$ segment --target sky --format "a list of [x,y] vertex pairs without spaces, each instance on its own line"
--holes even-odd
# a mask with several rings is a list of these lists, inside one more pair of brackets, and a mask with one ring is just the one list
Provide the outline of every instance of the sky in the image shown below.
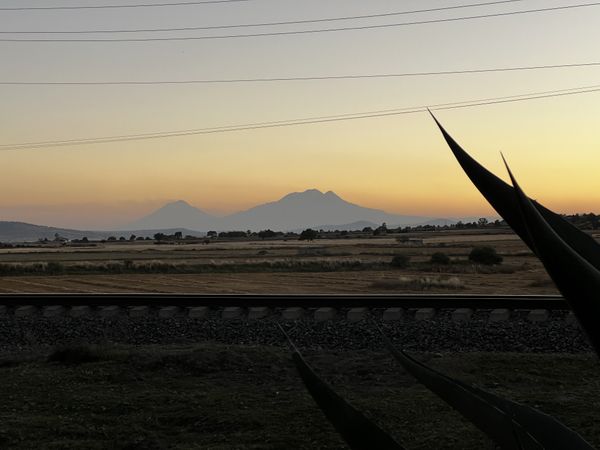
[[[495,215],[461,170],[428,114],[422,112],[357,120],[147,140],[12,150],[0,149],[0,220],[18,220],[56,226],[93,229],[119,227],[171,201],[182,199],[210,213],[225,214],[277,199],[288,193],[313,188],[331,190],[350,202],[399,214],[447,217]],[[0,81],[97,81],[217,79],[318,76],[440,71],[600,62],[596,47],[600,39],[600,5],[547,12],[408,26],[323,33],[204,40],[124,42],[0,42]],[[600,66],[438,76],[255,83],[119,86],[30,86],[0,85],[0,145],[184,130],[411,107],[600,85]],[[561,213],[599,212],[600,192],[598,118],[600,114],[600,92],[439,111],[435,115],[468,152],[495,173],[507,180],[499,152],[504,153],[526,193]],[[314,19],[405,11],[477,3],[465,1],[252,0],[240,2],[151,8],[17,11],[0,11],[0,31],[60,31],[186,27]],[[89,38],[195,36],[397,23],[581,4],[585,0],[523,0],[515,2],[453,10],[338,22],[189,32],[83,35]],[[170,2],[174,0],[68,0],[1,0],[0,6],[96,5]],[[67,38],[73,35],[0,34],[2,38]]]

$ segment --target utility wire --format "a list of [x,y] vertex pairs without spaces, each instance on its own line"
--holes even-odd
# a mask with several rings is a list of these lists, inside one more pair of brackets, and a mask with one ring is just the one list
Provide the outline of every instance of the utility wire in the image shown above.
[[517,11],[494,13],[468,16],[397,23],[373,25],[354,26],[335,28],[271,32],[224,35],[200,36],[174,37],[122,38],[100,39],[76,38],[60,39],[32,38],[34,39],[11,38],[0,38],[0,42],[88,42],[140,42],[173,41],[212,40],[218,39],[241,38],[308,34],[334,32],[389,28],[438,23],[444,23],[485,18],[502,17],[542,12],[561,11],[577,8],[599,6],[600,2],[588,3]]
[[224,25],[170,28],[128,29],[77,30],[73,31],[9,31],[1,30],[0,34],[87,34],[110,33],[137,33],[160,32],[192,31],[255,27],[291,25],[317,23],[339,21],[388,17],[421,13],[443,11],[467,8],[528,1],[529,0],[500,0],[496,1],[492,1],[425,9],[363,15],[326,18],[302,20],[272,22],[236,24]]
[[144,81],[140,80],[118,81],[0,81],[0,85],[49,86],[78,86],[101,85],[170,85],[203,84],[251,83],[307,81],[354,79],[371,79],[388,78],[434,76],[469,74],[540,70],[567,68],[591,67],[600,66],[600,62],[545,65],[487,68],[481,69],[472,69],[441,71],[392,73],[320,76],[292,77],[254,78],[224,79],[169,80],[152,80]]
[[170,3],[129,4],[109,5],[93,5],[57,6],[15,7],[0,7],[0,11],[19,11],[42,10],[69,10],[92,9],[106,9],[129,8],[152,7],[161,7],[180,6],[197,5],[223,3],[233,3],[251,1],[249,0],[206,0],[202,1],[189,1]]
[[175,131],[100,137],[64,140],[42,141],[0,145],[0,151],[47,148],[52,147],[61,147],[88,144],[99,144],[130,141],[146,140],[219,133],[291,126],[343,121],[418,113],[430,110],[446,110],[515,102],[588,93],[600,92],[600,84],[590,86],[522,94],[510,96],[488,98],[430,105],[352,113],[335,115],[266,122],[260,122],[236,125]]

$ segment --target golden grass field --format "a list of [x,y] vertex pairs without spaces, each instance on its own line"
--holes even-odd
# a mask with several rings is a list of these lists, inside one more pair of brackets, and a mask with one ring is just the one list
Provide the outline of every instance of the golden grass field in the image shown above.
[[[10,268],[59,263],[61,271],[51,274],[15,274],[5,270],[0,277],[0,293],[59,292],[98,293],[113,292],[271,293],[355,293],[446,292],[457,289],[464,293],[532,294],[557,293],[539,262],[516,235],[504,230],[494,232],[475,230],[421,233],[410,234],[411,239],[423,240],[415,244],[399,243],[395,236],[341,239],[319,239],[311,242],[292,240],[243,241],[239,242],[216,241],[209,244],[155,244],[149,241],[102,243],[87,247],[41,247],[0,249],[0,267]],[[469,264],[468,253],[477,245],[493,246],[505,260],[500,266],[488,267]],[[443,267],[427,264],[433,252],[443,252],[452,258],[452,264]],[[394,268],[389,264],[393,256],[398,254],[409,255],[411,264],[405,269]],[[132,269],[120,271],[124,265]],[[161,269],[148,269],[158,265]]]

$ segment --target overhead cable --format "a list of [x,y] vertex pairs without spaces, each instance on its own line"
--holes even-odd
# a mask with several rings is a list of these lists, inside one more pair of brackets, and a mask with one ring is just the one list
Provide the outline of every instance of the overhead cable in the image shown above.
[[370,79],[412,77],[453,75],[486,73],[543,70],[565,68],[575,68],[600,66],[600,62],[587,62],[583,63],[574,63],[547,65],[501,67],[474,69],[468,69],[437,71],[391,73],[365,74],[330,75],[316,76],[276,77],[252,78],[172,80],[126,80],[104,81],[0,81],[0,85],[37,86],[74,86],[115,85],[158,85],[203,84],[250,83],[286,82],[303,81]]
[[18,30],[14,31],[1,30],[0,34],[86,34],[109,33],[138,33],[161,32],[192,31],[224,29],[254,27],[260,27],[316,23],[378,18],[421,13],[435,12],[493,5],[520,2],[529,0],[499,0],[485,2],[465,4],[435,8],[411,10],[395,12],[361,15],[325,18],[301,20],[280,21],[276,22],[248,23],[205,26],[181,27],[177,28],[115,29],[75,30],[68,30],[64,31],[50,30],[41,31],[37,30],[23,31]]
[[277,121],[251,123],[185,130],[99,137],[62,140],[44,141],[7,144],[0,145],[0,151],[19,150],[91,144],[101,144],[119,142],[158,139],[186,136],[220,133],[302,125],[344,121],[419,113],[429,110],[446,110],[515,102],[588,93],[600,92],[600,84],[590,86],[580,87],[558,90],[546,91],[506,96],[420,106],[342,114],[326,116],[301,118]]
[[52,38],[0,38],[0,42],[45,42],[50,43],[73,42],[95,42],[99,43],[122,42],[146,42],[169,41],[189,41],[243,38],[309,34],[350,31],[393,28],[418,25],[455,22],[459,21],[511,16],[542,12],[563,11],[572,9],[599,6],[600,2],[588,3],[514,11],[455,17],[386,24],[352,26],[333,28],[279,31],[225,35],[158,37],[130,38],[64,38],[60,39]]
[[48,6],[36,6],[14,7],[0,7],[0,11],[21,11],[44,10],[69,10],[92,9],[109,9],[132,8],[161,7],[184,6],[224,3],[234,3],[250,1],[252,0],[204,0],[202,1],[187,1],[168,3],[155,3],[133,4],[121,4],[99,5],[80,5]]

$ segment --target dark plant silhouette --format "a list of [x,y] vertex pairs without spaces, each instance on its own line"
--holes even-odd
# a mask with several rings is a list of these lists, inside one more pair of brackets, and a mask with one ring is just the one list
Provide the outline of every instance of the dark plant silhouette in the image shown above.
[[486,246],[479,246],[473,248],[469,255],[469,260],[475,263],[489,265],[501,264],[503,260],[501,256],[497,254],[496,250],[492,247]]
[[318,377],[312,369],[304,360],[302,356],[282,327],[278,326],[286,338],[291,349],[293,360],[305,386],[319,407],[336,430],[353,450],[391,449],[400,450],[404,448],[395,440],[348,403],[329,386]]
[[443,265],[447,265],[451,263],[450,257],[446,254],[442,252],[436,252],[431,255],[430,262],[433,264]]
[[380,328],[384,342],[394,357],[403,367],[420,382],[459,412],[504,449],[594,449],[581,436],[552,417],[530,407],[505,399],[442,374],[432,369],[401,351],[396,349]]
[[[513,188],[482,166],[467,153],[461,147],[446,131],[433,115],[432,116],[457,160],[469,178],[490,204],[505,220],[511,227],[535,253],[535,248],[528,233],[517,203],[517,198]],[[537,202],[531,201],[534,206],[555,232],[571,247],[598,270],[600,270],[600,245],[591,236],[575,227],[560,216]]]
[[503,182],[467,154],[445,130],[435,117],[433,117],[454,154],[466,173],[490,203],[541,260],[550,276],[571,307],[597,354],[600,355],[600,330],[598,326],[600,315],[600,246],[593,237],[575,227],[553,212],[527,197],[520,188],[507,166],[514,188]]
[[[595,350],[600,354],[600,245],[590,236],[564,220],[560,216],[527,197],[506,164],[513,186],[508,185],[488,171],[463,150],[434,117],[434,119],[455,156],[471,180],[489,202],[540,259],[548,273],[571,307]],[[543,449],[592,449],[591,445],[578,434],[555,419],[535,409],[503,398],[437,372],[392,345],[385,335],[381,332],[387,347],[398,362],[421,383],[453,407],[493,440],[501,449],[518,450]],[[293,350],[293,359],[306,387],[328,419],[352,448],[400,448],[393,439],[352,407],[316,376],[286,335]]]
[[518,199],[518,205],[532,243],[537,250],[537,254],[552,279],[571,307],[580,324],[586,333],[597,354],[600,355],[600,329],[597,324],[600,317],[600,304],[599,300],[600,288],[600,272],[566,243],[559,236],[544,219],[521,189],[507,165],[506,165]]
[[399,254],[399,255],[394,255],[390,263],[391,266],[397,268],[405,268],[409,266],[410,262],[410,258],[408,255]]

